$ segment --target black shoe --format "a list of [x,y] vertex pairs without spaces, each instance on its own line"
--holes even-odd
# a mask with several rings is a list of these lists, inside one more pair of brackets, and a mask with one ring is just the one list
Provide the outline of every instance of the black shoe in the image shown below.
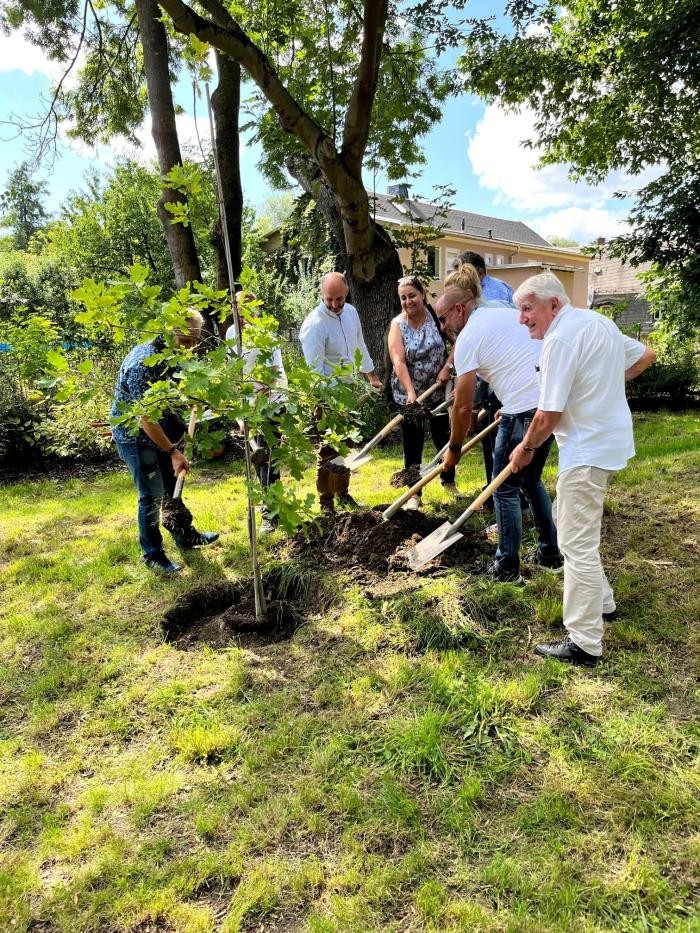
[[518,570],[507,570],[500,567],[498,561],[495,561],[488,566],[486,573],[487,578],[495,582],[511,583],[516,584],[521,584],[525,581]]
[[527,564],[534,564],[538,566],[549,570],[554,573],[559,573],[563,571],[564,561],[562,554],[552,555],[546,555],[542,553],[540,549],[537,547],[526,555],[524,559]]
[[219,532],[200,532],[196,531],[187,538],[175,541],[177,547],[183,550],[207,546],[218,540],[219,536]]
[[615,609],[608,613],[604,612],[602,614],[602,618],[605,623],[609,623],[617,621],[618,616],[618,611],[616,607]]
[[535,649],[536,654],[545,657],[549,657],[576,665],[592,668],[598,664],[599,657],[590,654],[576,645],[568,635],[563,641],[556,643],[547,643],[537,645]]
[[148,557],[144,557],[143,561],[148,568],[168,574],[173,574],[177,573],[182,569],[181,566],[169,560],[165,553],[161,553]]
[[364,507],[354,499],[349,493],[346,493],[338,496],[338,504],[342,509],[354,511],[355,510],[359,510]]

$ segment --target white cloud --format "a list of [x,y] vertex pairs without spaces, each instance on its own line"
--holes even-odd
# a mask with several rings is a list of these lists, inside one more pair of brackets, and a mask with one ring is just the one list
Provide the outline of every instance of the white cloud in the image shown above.
[[[498,105],[489,105],[468,140],[467,153],[479,185],[493,192],[494,204],[507,205],[524,220],[544,235],[570,236],[584,243],[599,235],[609,236],[622,231],[629,206],[612,198],[616,190],[634,191],[658,175],[662,167],[654,167],[634,178],[619,172],[611,173],[602,184],[596,186],[569,180],[566,165],[536,167],[542,150],[523,146],[523,141],[534,137],[534,114],[527,107],[517,111],[507,111]],[[536,214],[529,220],[527,214]]]
[[[26,37],[19,32],[15,31],[8,35],[0,32],[0,72],[20,71],[29,76],[39,74],[48,78],[52,83],[56,83],[64,75],[67,65],[51,60],[47,57],[46,52],[30,42]],[[67,80],[70,87],[74,82],[74,76],[84,57],[80,53],[77,62]]]
[[538,216],[528,218],[526,223],[542,236],[548,239],[554,236],[572,238],[584,246],[602,235],[605,239],[624,233],[628,228],[623,215],[617,214],[604,208],[593,208],[569,207]]
[[[84,158],[93,159],[107,165],[112,165],[120,155],[142,164],[149,164],[157,160],[157,154],[151,131],[151,117],[149,113],[142,124],[135,132],[136,144],[122,136],[113,138],[109,144],[102,144],[92,147],[78,140],[68,138],[63,127],[60,135],[62,144]],[[180,114],[175,118],[182,153],[184,157],[191,155],[196,159],[201,158],[200,143],[206,154],[211,149],[208,115],[204,114],[195,118],[188,114]]]

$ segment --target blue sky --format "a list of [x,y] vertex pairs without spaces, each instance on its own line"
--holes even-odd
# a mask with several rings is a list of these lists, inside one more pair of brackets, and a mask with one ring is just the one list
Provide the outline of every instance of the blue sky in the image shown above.
[[[572,237],[582,243],[620,232],[629,203],[611,196],[617,188],[630,189],[634,183],[618,175],[595,187],[569,182],[565,165],[538,170],[533,166],[537,156],[520,144],[529,134],[532,122],[528,113],[508,114],[496,105],[488,106],[474,97],[463,95],[446,103],[441,121],[423,142],[428,158],[420,179],[411,182],[414,195],[430,198],[434,185],[449,184],[456,188],[455,207],[502,218],[523,220],[545,237],[556,235]],[[13,114],[28,116],[41,113],[58,73],[55,66],[20,36],[0,36],[0,183],[3,187],[9,171],[26,157],[25,144],[5,121]],[[69,191],[81,187],[87,169],[108,167],[119,154],[145,160],[156,156],[147,123],[138,134],[143,144],[136,150],[121,139],[93,150],[63,138],[53,167],[43,166],[36,175],[46,180],[49,188],[49,209],[56,212]],[[260,153],[249,143],[242,147],[242,175],[246,201],[260,207],[269,191],[256,166]],[[185,144],[196,146],[195,118],[191,87],[182,86],[178,96],[186,112],[179,120],[179,129]],[[208,140],[208,122],[204,100],[199,102],[196,116],[200,136]],[[387,181],[378,175],[376,182],[378,191],[386,191]],[[369,188],[373,182],[369,172],[364,179]]]

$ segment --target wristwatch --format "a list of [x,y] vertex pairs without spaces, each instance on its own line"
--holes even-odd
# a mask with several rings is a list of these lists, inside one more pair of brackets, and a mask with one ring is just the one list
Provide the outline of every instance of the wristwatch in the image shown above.
[[451,452],[456,453],[461,453],[462,448],[462,444],[449,444],[447,449]]
[[170,455],[177,449],[177,444],[173,444],[167,451],[167,454]]

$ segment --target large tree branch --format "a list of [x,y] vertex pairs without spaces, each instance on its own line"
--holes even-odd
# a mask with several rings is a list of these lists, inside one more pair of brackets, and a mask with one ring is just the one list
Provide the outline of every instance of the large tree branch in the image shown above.
[[343,157],[350,170],[356,173],[360,172],[368,140],[370,123],[368,116],[372,110],[376,93],[383,47],[384,32],[388,13],[388,0],[364,0],[363,35],[362,49],[357,78],[355,82],[352,95],[346,114],[344,129],[342,151]]
[[284,130],[297,138],[324,170],[333,172],[338,156],[334,143],[327,134],[309,115],[292,96],[281,82],[269,59],[215,0],[207,0],[206,6],[215,21],[204,19],[182,0],[158,0],[159,4],[169,15],[176,30],[185,35],[193,35],[227,55],[242,66],[256,83],[275,111]]

